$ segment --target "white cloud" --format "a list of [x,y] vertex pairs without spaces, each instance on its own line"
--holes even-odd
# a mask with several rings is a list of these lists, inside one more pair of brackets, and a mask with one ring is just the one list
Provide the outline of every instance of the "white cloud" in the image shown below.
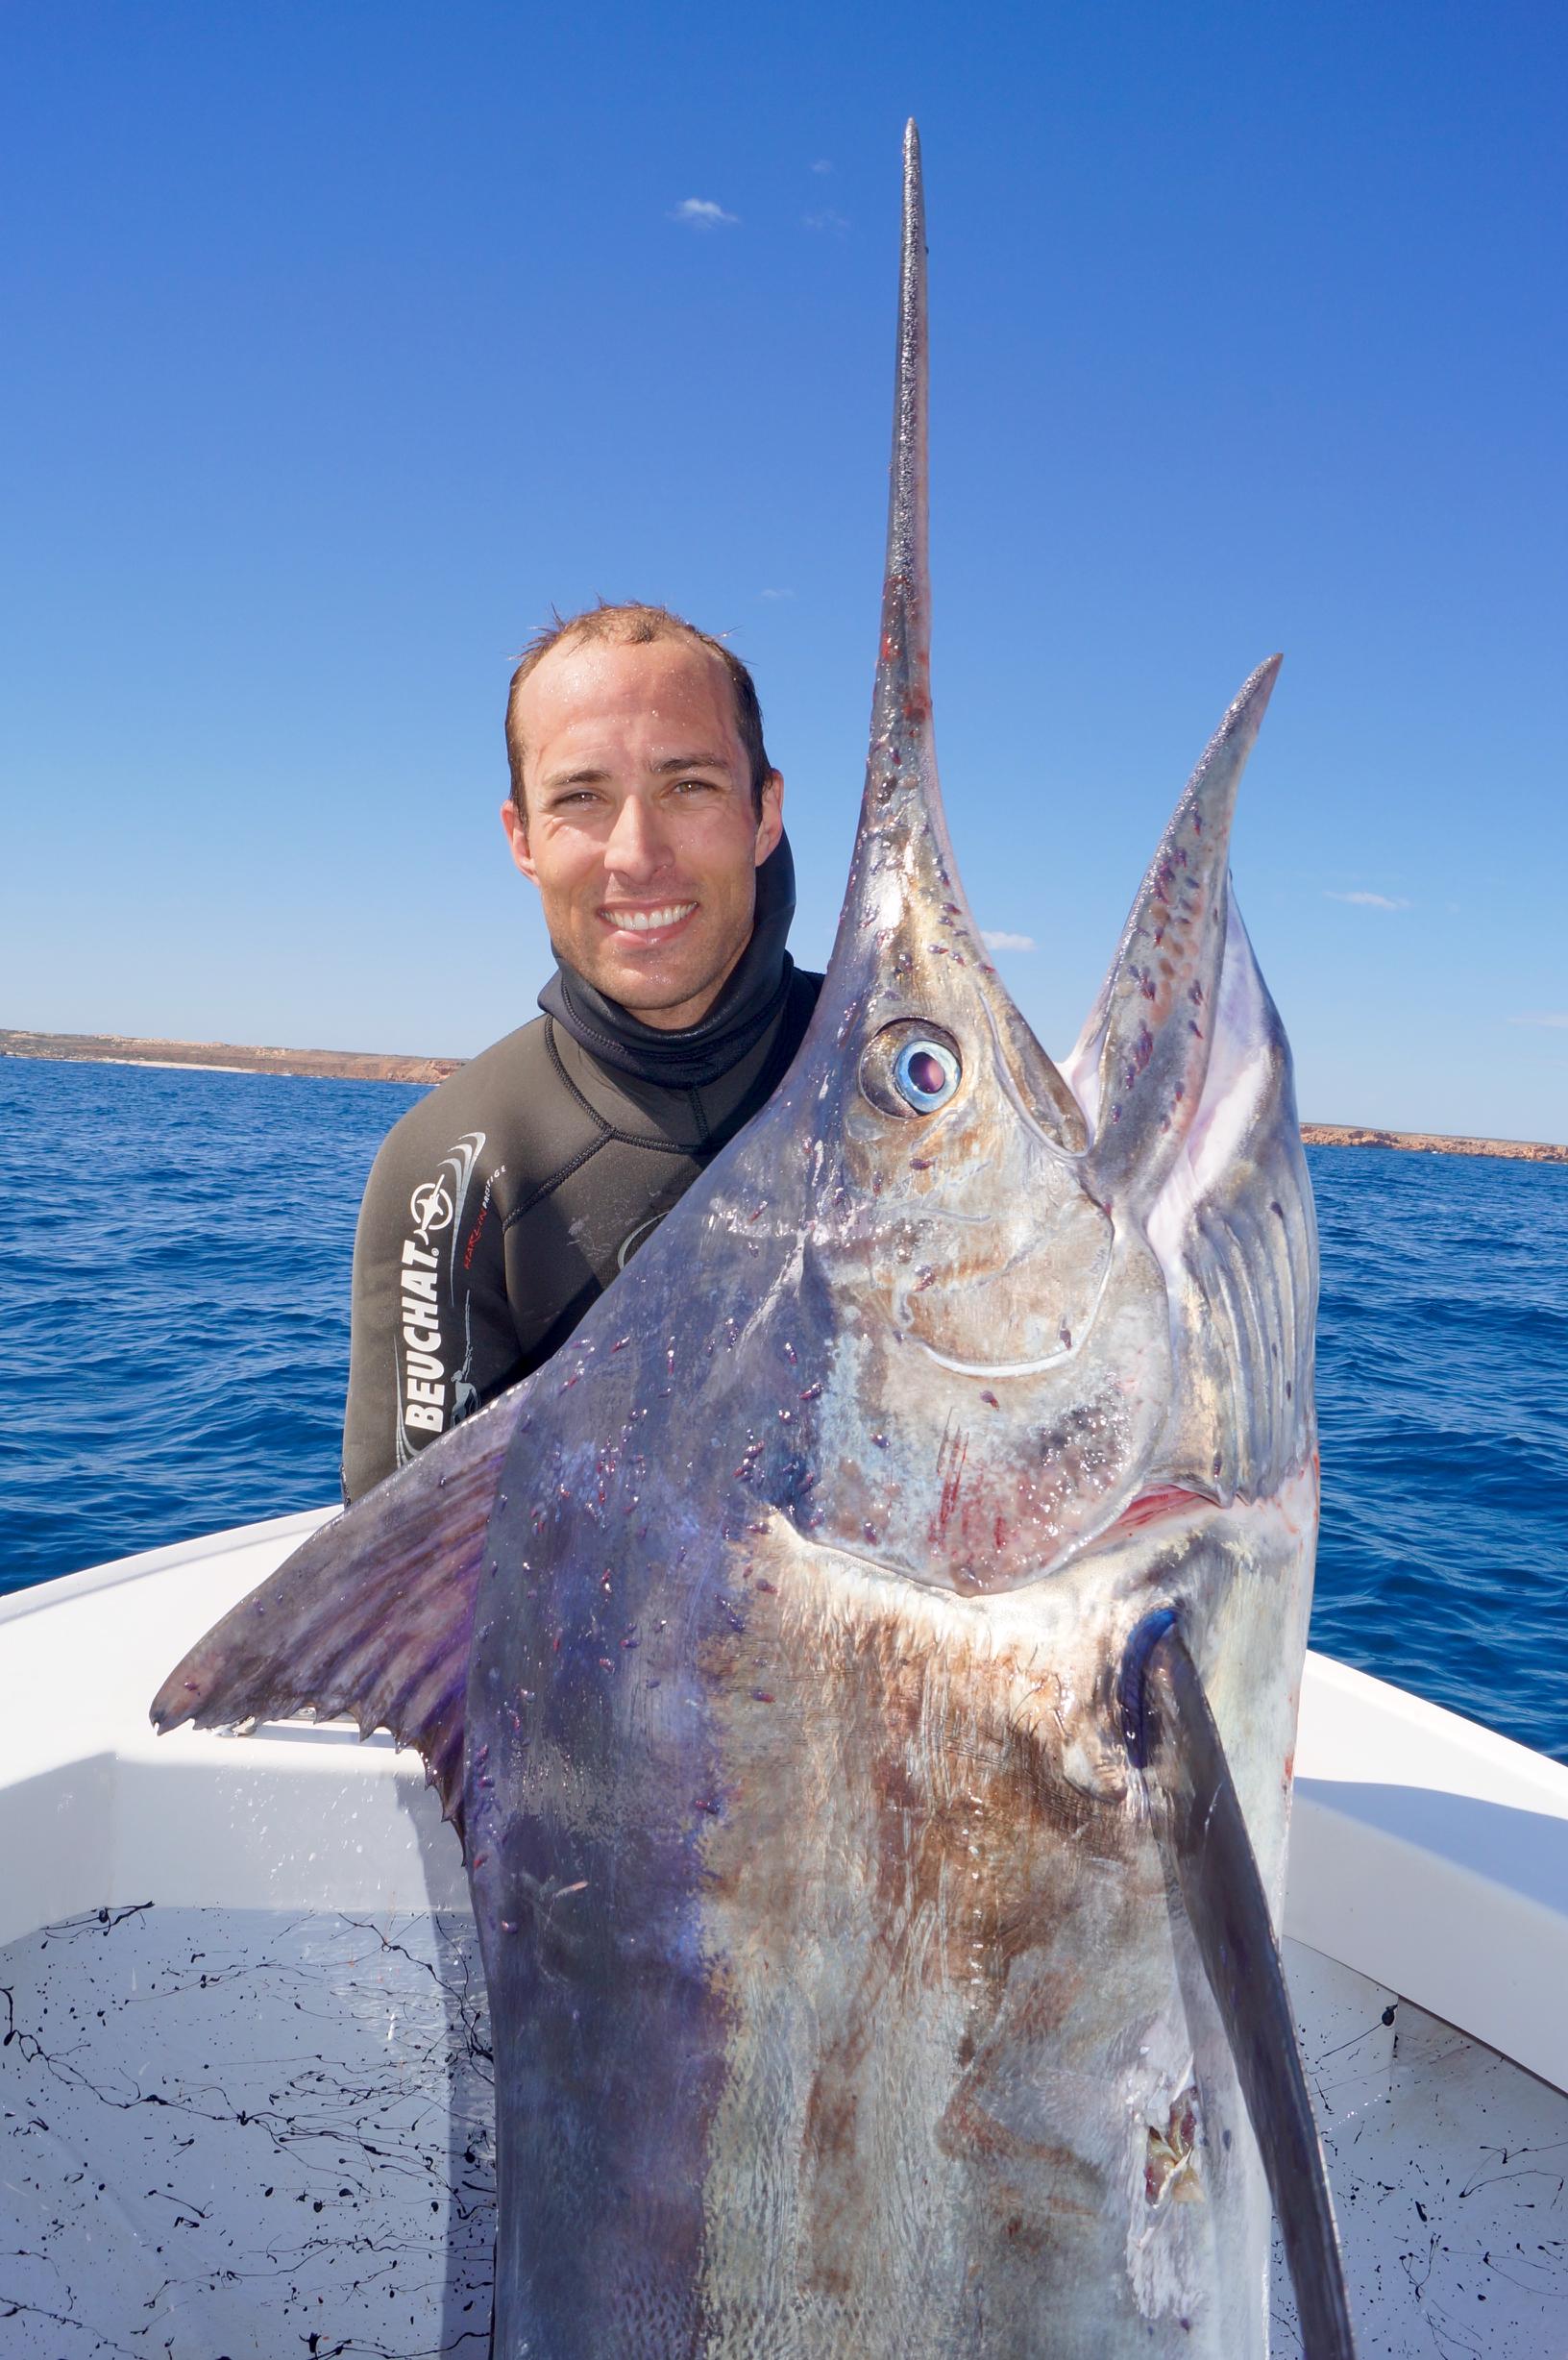
[[823,159],[818,159],[811,163],[809,169],[816,175],[826,175],[831,174],[834,168],[831,160]]
[[802,216],[802,226],[810,230],[843,236],[849,227],[848,219],[830,208]]
[[1408,899],[1388,897],[1372,891],[1356,890],[1340,893],[1328,890],[1325,897],[1346,904],[1387,911],[1399,911],[1409,909],[1411,905]]
[[789,601],[796,597],[795,590],[785,587],[766,587],[759,594],[764,601]]
[[999,929],[981,929],[981,939],[988,948],[996,951],[1033,951],[1037,946],[1034,939],[1024,934]]
[[723,225],[736,225],[740,218],[712,200],[689,197],[674,208],[670,217],[674,220],[698,229],[708,230]]
[[1568,1030],[1568,1011],[1528,1013],[1511,1017],[1507,1020],[1514,1025]]

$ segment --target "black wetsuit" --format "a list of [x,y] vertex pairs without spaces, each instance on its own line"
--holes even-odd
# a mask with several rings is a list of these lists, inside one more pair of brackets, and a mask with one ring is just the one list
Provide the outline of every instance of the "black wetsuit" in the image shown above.
[[753,938],[712,1010],[698,1026],[673,1034],[645,1026],[563,965],[539,996],[544,1014],[475,1058],[400,1119],[380,1150],[366,1190],[355,1245],[351,1364],[343,1456],[343,1496],[355,1500],[445,1430],[549,1359],[691,1182],[770,1097],[800,1045],[821,979],[796,970],[784,946],[794,908],[794,868],[784,841],[760,870]]

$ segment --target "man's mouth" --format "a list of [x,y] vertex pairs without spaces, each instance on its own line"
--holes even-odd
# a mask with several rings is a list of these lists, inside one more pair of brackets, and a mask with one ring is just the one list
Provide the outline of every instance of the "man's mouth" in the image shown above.
[[682,923],[698,906],[695,901],[685,900],[654,906],[626,907],[623,906],[600,907],[600,916],[614,930],[647,935],[671,929]]

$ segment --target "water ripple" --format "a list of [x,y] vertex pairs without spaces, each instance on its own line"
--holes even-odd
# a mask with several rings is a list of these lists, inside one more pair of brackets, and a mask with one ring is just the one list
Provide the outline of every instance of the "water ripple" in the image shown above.
[[1324,1247],[1318,1389],[1323,1458],[1323,1522],[1311,1638],[1323,1651],[1391,1679],[1561,1758],[1568,1758],[1568,1681],[1560,1644],[1568,1600],[1568,1170],[1564,1167],[1367,1150],[1310,1151]]

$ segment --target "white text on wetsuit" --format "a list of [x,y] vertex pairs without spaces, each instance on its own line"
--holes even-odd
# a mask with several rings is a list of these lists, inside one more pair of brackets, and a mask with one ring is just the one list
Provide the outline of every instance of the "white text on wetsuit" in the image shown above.
[[404,1385],[404,1421],[407,1426],[439,1433],[443,1428],[446,1383],[436,1314],[438,1255],[406,1239],[402,1247],[403,1335],[405,1347]]

